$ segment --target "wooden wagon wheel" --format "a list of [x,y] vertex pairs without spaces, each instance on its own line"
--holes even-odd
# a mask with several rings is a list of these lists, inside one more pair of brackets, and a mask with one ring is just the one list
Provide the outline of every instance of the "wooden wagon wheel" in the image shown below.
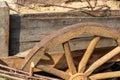
[[[35,67],[40,60],[42,56],[45,52],[54,47],[60,44],[62,44],[64,49],[65,54],[68,65],[69,70],[70,68],[71,75],[63,71],[59,70],[55,68],[42,65],[39,65],[39,68],[44,71],[55,75],[62,78],[62,79],[69,80],[92,80],[103,79],[115,77],[120,77],[120,71],[110,72],[94,74],[93,76],[92,72],[100,66],[115,56],[120,53],[120,42],[119,33],[116,31],[103,25],[96,23],[81,23],[77,24],[65,27],[66,28],[61,29],[54,33],[50,35],[45,38],[34,47],[33,48],[27,56],[26,56],[24,61],[21,67],[22,70],[28,71],[28,70],[32,61],[35,65]],[[79,63],[78,69],[76,69],[76,68],[73,61],[71,54],[71,52],[69,44],[69,40],[78,36],[85,33],[95,35],[94,39],[91,41],[82,58],[80,62]],[[100,39],[100,37],[105,37],[114,39],[116,42],[118,44],[116,48],[115,48],[111,51],[107,53],[102,57],[94,62],[90,67],[86,69],[86,66],[89,59],[92,54],[93,51],[97,43]]]

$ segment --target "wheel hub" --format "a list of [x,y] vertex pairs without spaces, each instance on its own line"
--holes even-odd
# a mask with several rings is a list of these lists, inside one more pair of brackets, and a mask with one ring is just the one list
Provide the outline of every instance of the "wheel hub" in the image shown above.
[[83,73],[79,73],[72,75],[69,80],[89,80],[85,74]]

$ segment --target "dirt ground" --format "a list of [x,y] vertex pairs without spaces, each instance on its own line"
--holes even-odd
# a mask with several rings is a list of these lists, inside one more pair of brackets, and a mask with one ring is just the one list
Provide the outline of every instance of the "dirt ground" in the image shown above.
[[[9,4],[12,9],[10,11],[11,14],[18,13],[22,14],[31,13],[43,13],[58,12],[66,12],[73,11],[88,10],[92,10],[92,9],[88,3],[86,2],[82,2],[78,1],[80,2],[73,2],[63,3],[60,5],[58,6],[60,7],[56,6],[43,6],[39,4],[33,4],[35,3],[28,5],[22,5],[22,6],[14,4]],[[93,8],[93,10],[109,10],[107,9],[112,10],[120,10],[120,1],[117,1],[109,0],[105,2],[100,0],[101,1],[97,1],[96,6],[95,8],[95,4],[94,1],[90,1],[90,3]],[[107,5],[107,7],[102,5],[105,5],[103,4]],[[65,7],[67,8],[64,8]]]

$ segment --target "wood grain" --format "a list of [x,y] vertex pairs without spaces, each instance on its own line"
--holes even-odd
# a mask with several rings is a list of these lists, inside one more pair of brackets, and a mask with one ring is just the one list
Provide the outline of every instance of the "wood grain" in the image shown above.
[[[10,27],[11,32],[10,37],[10,50],[11,54],[15,54],[20,51],[24,51],[25,50],[31,48],[38,42],[46,36],[51,33],[53,33],[53,32],[58,30],[66,26],[77,23],[88,22],[96,22],[107,25],[108,26],[118,30],[119,32],[120,30],[119,25],[120,21],[120,17],[83,17],[72,15],[74,16],[62,17],[55,17],[52,15],[54,17],[48,18],[50,17],[42,18],[38,16],[41,16],[42,14],[37,16],[37,13],[35,16],[31,17],[29,15],[24,17],[22,15],[22,17],[15,15],[11,15],[11,21],[10,19],[11,23],[10,25],[11,29]],[[111,46],[115,46],[115,43],[112,41],[107,40],[109,39],[105,39],[109,42],[107,43],[112,43],[110,44],[106,44],[106,41],[104,42],[105,44],[104,46],[103,44],[99,47]],[[89,35],[87,36],[83,36],[81,37],[85,37],[82,43],[83,45],[84,46],[80,47],[81,49],[87,46],[85,43],[87,42],[87,37],[88,39]]]
[[0,50],[0,56],[8,56],[9,55],[9,51],[8,53],[9,50],[8,46],[9,48],[9,9],[6,2],[4,1],[0,1],[0,43],[1,41],[0,45],[1,43]]

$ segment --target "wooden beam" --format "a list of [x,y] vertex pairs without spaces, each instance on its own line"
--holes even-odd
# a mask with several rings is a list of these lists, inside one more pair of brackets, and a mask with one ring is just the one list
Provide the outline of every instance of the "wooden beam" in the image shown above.
[[0,56],[8,56],[9,54],[8,55],[9,51],[9,47],[8,49],[9,43],[9,9],[6,2],[5,1],[1,1],[0,4]]

